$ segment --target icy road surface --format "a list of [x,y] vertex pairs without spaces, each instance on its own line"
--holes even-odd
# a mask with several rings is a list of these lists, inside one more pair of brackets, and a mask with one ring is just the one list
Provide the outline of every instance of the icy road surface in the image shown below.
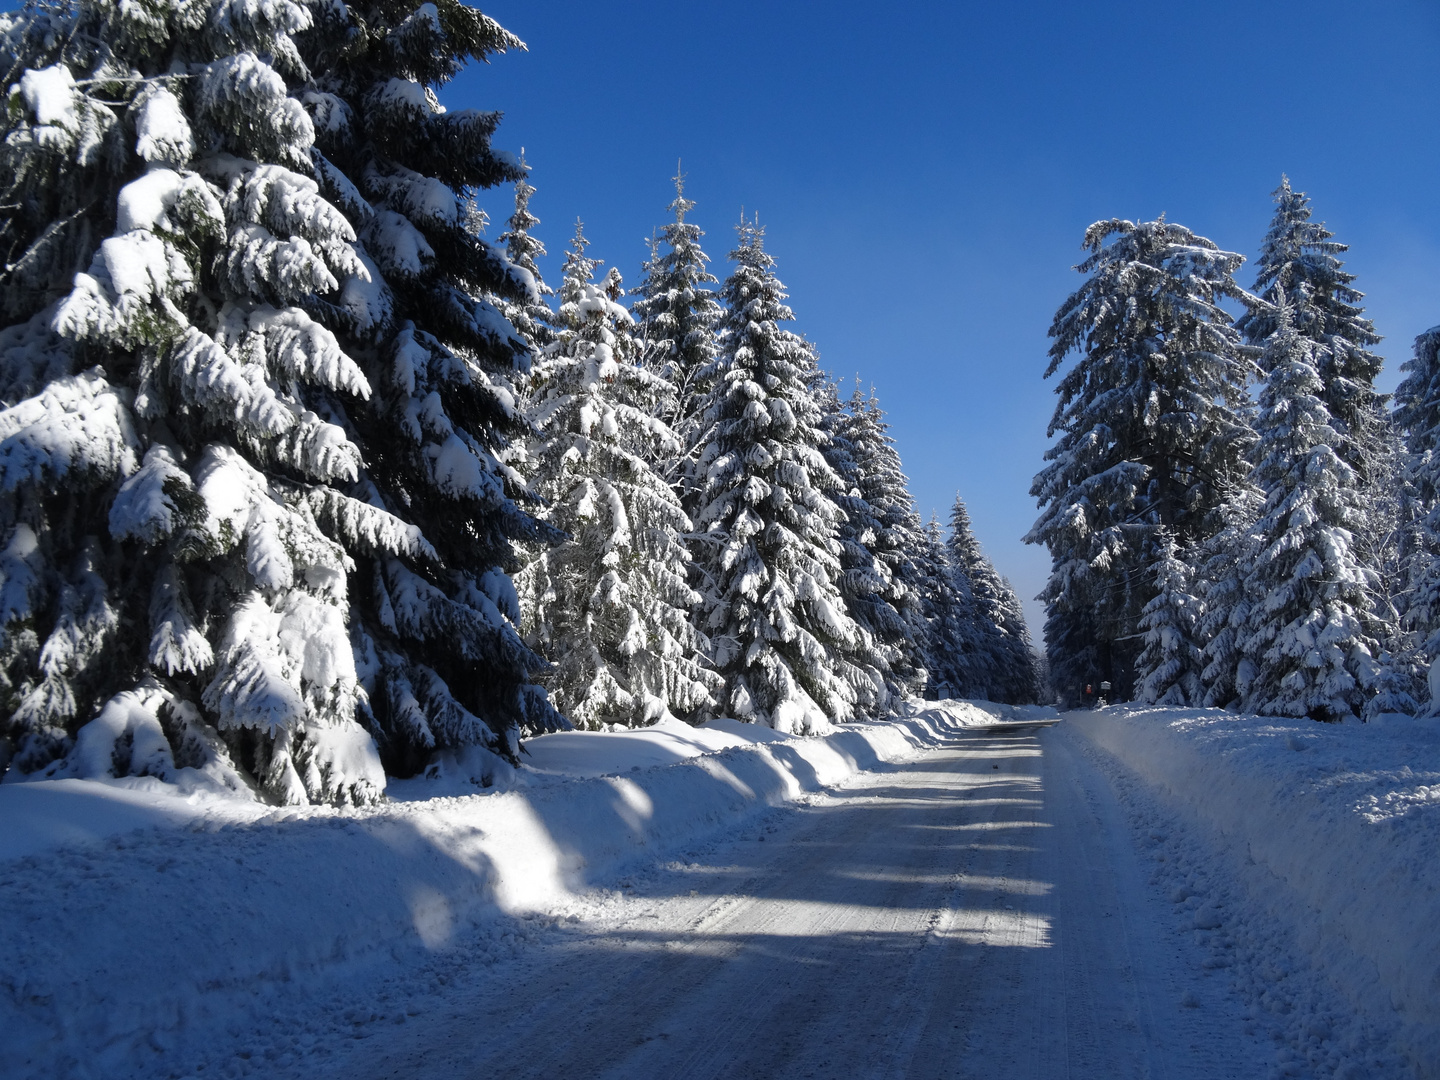
[[1004,1078],[1008,1080],[1265,1077],[1276,1068],[1276,1048],[1246,1017],[1224,974],[1203,965],[1204,951],[1151,880],[1154,866],[1083,737],[1060,728],[957,735],[951,746],[858,778],[808,805],[777,810],[748,834],[576,901],[575,909],[505,961],[487,967],[455,968],[399,1021],[321,1040],[298,1063],[297,1073],[418,1080],[468,1077],[759,1078]]

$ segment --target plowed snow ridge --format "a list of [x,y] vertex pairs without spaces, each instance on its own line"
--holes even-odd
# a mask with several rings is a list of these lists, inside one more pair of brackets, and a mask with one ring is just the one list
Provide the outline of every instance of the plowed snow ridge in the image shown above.
[[[64,834],[20,837],[0,876],[0,1076],[230,1075],[443,1078],[473,1076],[1196,1077],[1436,1075],[1425,966],[1435,923],[1433,835],[1428,773],[1394,769],[1359,792],[1368,862],[1324,852],[1334,891],[1359,890],[1390,857],[1385,900],[1366,899],[1361,915],[1388,919],[1384,940],[1419,938],[1414,966],[1398,951],[1362,954],[1363,934],[1330,948],[1332,931],[1355,911],[1279,857],[1252,859],[1227,813],[1276,847],[1278,831],[1313,851],[1339,835],[1321,820],[1342,803],[1306,769],[1338,776],[1327,748],[1306,758],[1283,740],[1309,740],[1319,729],[1205,713],[1071,715],[1059,728],[1002,732],[978,727],[1028,715],[997,706],[950,702],[891,723],[850,727],[826,739],[786,740],[749,729],[671,729],[535,753],[544,771],[519,791],[394,804],[366,813],[218,808],[122,790],[130,817],[74,823],[100,839],[60,847]],[[1362,744],[1370,755],[1423,756],[1437,745],[1426,727]],[[624,771],[579,780],[562,776],[574,755]],[[1261,798],[1244,786],[1278,780],[1293,799]],[[56,787],[52,795],[96,800],[107,793]]]

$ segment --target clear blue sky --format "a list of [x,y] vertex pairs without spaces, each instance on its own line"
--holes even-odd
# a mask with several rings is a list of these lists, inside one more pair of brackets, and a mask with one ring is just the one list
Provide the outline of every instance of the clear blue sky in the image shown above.
[[[829,371],[873,383],[888,414],[921,511],[946,513],[956,490],[965,496],[985,550],[1028,600],[1044,585],[1049,555],[1019,542],[1037,514],[1028,486],[1043,459],[1054,381],[1042,381],[1050,318],[1080,278],[1072,272],[1085,226],[1098,218],[1167,216],[1252,260],[1271,214],[1270,194],[1285,171],[1351,252],[1348,261],[1384,341],[1389,391],[1415,334],[1440,321],[1440,5],[1433,0],[1011,3],[621,3],[497,0],[479,5],[530,46],[467,72],[441,96],[448,106],[504,110],[496,145],[528,154],[552,282],[577,215],[585,220],[592,251],[635,283],[651,229],[663,223],[678,157],[719,277],[741,208],[758,211],[798,320]],[[497,235],[510,209],[508,189],[485,200]],[[1026,607],[1038,643],[1043,620],[1037,603]]]

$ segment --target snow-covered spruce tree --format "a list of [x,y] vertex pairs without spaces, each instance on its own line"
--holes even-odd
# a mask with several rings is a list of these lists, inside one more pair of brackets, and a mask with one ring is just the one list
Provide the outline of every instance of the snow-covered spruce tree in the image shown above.
[[858,491],[874,514],[874,537],[870,550],[888,576],[883,598],[900,618],[887,641],[894,651],[891,661],[892,692],[898,694],[922,694],[926,683],[925,656],[926,623],[921,596],[922,573],[916,559],[921,547],[923,527],[914,505],[898,451],[873,389],[863,397],[857,384],[845,408],[851,418],[847,434],[858,471]]
[[1000,580],[1000,625],[1007,643],[1007,687],[1005,701],[1014,704],[1040,703],[1042,690],[1041,670],[1024,615],[1023,606],[1011,582],[1002,576]]
[[[1217,507],[1245,467],[1245,452],[1254,439],[1243,413],[1246,381],[1253,367],[1219,300],[1247,296],[1232,280],[1241,258],[1164,219],[1149,222],[1101,221],[1088,228],[1083,246],[1092,254],[1076,268],[1088,279],[1060,308],[1051,327],[1049,376],[1056,373],[1072,350],[1080,355],[1056,387],[1060,399],[1048,432],[1057,437],[1031,490],[1043,509],[1026,542],[1046,544],[1054,564],[1042,597],[1047,605],[1046,638],[1054,677],[1061,688],[1109,679],[1117,701],[1131,694],[1139,615],[1154,586],[1144,573],[1153,556],[1155,530],[1165,526],[1184,549],[1214,529]],[[1096,668],[1090,671],[1064,651],[1092,638]]]
[[920,595],[927,626],[925,661],[929,677],[925,694],[937,698],[986,698],[988,691],[985,680],[989,670],[978,670],[981,658],[977,656],[973,631],[974,617],[967,584],[961,574],[956,574],[950,563],[944,535],[938,520],[934,515],[923,529],[916,555],[920,578]]
[[0,285],[7,328],[0,337],[0,527],[4,532],[3,690],[11,773],[78,776],[148,775],[186,785],[255,786],[275,802],[367,802],[379,796],[385,782],[371,737],[355,720],[365,702],[348,626],[354,561],[341,543],[427,559],[433,552],[418,529],[352,495],[363,481],[362,454],[345,417],[372,396],[372,384],[320,313],[343,301],[350,282],[376,286],[351,224],[311,179],[313,124],[296,95],[309,77],[297,40],[313,22],[311,8],[284,0],[267,4],[81,4],[33,8],[3,17],[3,48],[12,79],[4,145],[5,265]]
[[1204,691],[1200,676],[1204,660],[1195,640],[1197,623],[1201,612],[1201,603],[1190,591],[1191,570],[1180,557],[1173,538],[1163,531],[1159,536],[1159,557],[1153,566],[1156,593],[1144,609],[1140,622],[1144,635],[1144,647],[1137,661],[1136,699],[1147,704],[1171,706],[1193,706],[1202,703]]
[[841,513],[827,493],[840,483],[824,459],[820,409],[811,390],[817,365],[810,344],[779,325],[793,318],[758,224],[741,223],[737,248],[729,256],[738,265],[721,288],[727,310],[722,329],[722,350],[703,418],[708,436],[699,458],[700,508],[694,524],[709,533],[697,554],[708,575],[707,624],[716,668],[725,681],[719,709],[741,719],[799,733],[825,731],[831,722],[853,716],[854,693],[838,672],[839,652],[853,645],[858,629],[846,612],[835,582],[839,569],[836,530]]
[[1266,495],[1255,529],[1255,549],[1244,579],[1243,591],[1253,599],[1239,650],[1250,665],[1238,681],[1244,711],[1331,721],[1360,716],[1374,677],[1377,646],[1371,627],[1373,574],[1357,562],[1352,549],[1353,531],[1363,513],[1356,494],[1354,473],[1332,447],[1337,438],[1323,399],[1316,344],[1294,326],[1284,290],[1276,295],[1277,323],[1261,361],[1267,375],[1258,405],[1256,423],[1260,441],[1251,481]]
[[1273,195],[1277,207],[1261,249],[1254,292],[1266,303],[1253,305],[1236,323],[1249,344],[1263,349],[1279,325],[1274,305],[1282,291],[1291,310],[1294,330],[1314,343],[1315,362],[1322,386],[1320,394],[1337,436],[1335,450],[1353,471],[1366,513],[1356,522],[1353,549],[1360,560],[1379,573],[1383,587],[1376,592],[1376,627],[1386,650],[1406,651],[1395,608],[1406,601],[1400,573],[1400,543],[1406,530],[1408,506],[1399,485],[1402,464],[1400,447],[1381,395],[1373,387],[1384,361],[1368,349],[1381,340],[1360,304],[1364,295],[1353,287],[1355,276],[1345,271],[1341,257],[1347,250],[1322,223],[1312,222],[1310,200],[1284,177]]
[[547,666],[518,635],[519,604],[508,574],[519,568],[513,543],[557,536],[523,508],[528,494],[510,459],[529,429],[517,404],[515,384],[530,365],[530,343],[504,316],[502,307],[538,303],[534,275],[477,234],[484,219],[472,202],[477,191],[526,178],[519,161],[490,147],[498,113],[445,110],[434,93],[468,61],[523,45],[494,21],[456,1],[319,7],[302,43],[314,80],[300,96],[313,120],[317,146],[308,158],[323,192],[346,212],[359,234],[366,273],[352,274],[336,303],[311,306],[345,329],[342,340],[365,369],[375,392],[368,407],[347,414],[366,453],[366,469],[352,494],[378,511],[399,516],[420,531],[410,549],[367,541],[356,555],[353,632],[384,761],[392,771],[409,775],[444,754],[483,784],[518,753],[518,736],[565,725],[533,677]]
[[702,415],[715,374],[714,365],[718,350],[718,328],[723,311],[709,286],[719,282],[708,270],[709,259],[699,244],[704,234],[698,226],[684,219],[696,204],[684,196],[684,176],[678,172],[674,178],[676,197],[668,207],[675,219],[660,230],[633,305],[642,345],[642,364],[662,375],[673,388],[670,399],[664,403],[663,415],[680,441],[681,449],[667,470],[667,479],[680,488],[687,510],[693,511],[700,483],[694,470],[704,435]]
[[547,253],[543,243],[530,232],[540,221],[529,209],[529,201],[537,189],[528,181],[528,166],[521,151],[520,167],[527,170],[527,175],[516,181],[514,210],[508,221],[509,228],[497,238],[505,245],[508,258],[513,266],[529,273],[535,288],[520,300],[503,303],[503,309],[510,322],[532,345],[535,352],[554,341],[553,314],[541,298],[554,295],[554,290],[544,282],[537,259]]
[[613,270],[598,284],[593,280],[597,261],[584,255],[588,242],[579,226],[564,266],[557,339],[534,369],[530,410],[538,435],[530,456],[533,488],[548,502],[547,521],[574,539],[541,550],[517,579],[528,640],[557,665],[546,680],[554,704],[577,726],[593,729],[609,724],[633,726],[657,720],[669,711],[684,717],[707,710],[721,680],[700,661],[709,642],[693,627],[689,610],[703,599],[685,582],[690,555],[678,536],[691,528],[675,494],[649,463],[657,447],[673,453],[676,438],[652,410],[670,391],[662,376],[639,365],[631,315],[619,302],[623,293],[619,273]]
[[1356,276],[1345,271],[1340,257],[1349,247],[1336,241],[1324,224],[1312,221],[1310,200],[1303,192],[1294,192],[1284,176],[1273,196],[1277,208],[1261,247],[1254,293],[1266,303],[1252,305],[1236,324],[1248,344],[1261,349],[1279,329],[1278,298],[1283,293],[1290,308],[1294,331],[1314,343],[1315,362],[1322,386],[1320,395],[1338,435],[1336,452],[1357,474],[1362,488],[1378,477],[1385,454],[1383,432],[1386,422],[1383,397],[1375,391],[1374,381],[1381,371],[1383,359],[1368,349],[1381,340],[1360,304],[1364,296],[1352,286]]
[[1402,627],[1417,637],[1422,668],[1428,668],[1430,682],[1428,714],[1440,712],[1440,640],[1440,325],[1416,337],[1412,357],[1400,367],[1407,374],[1395,392],[1394,422],[1404,442],[1405,463],[1401,473],[1401,490],[1406,503],[1401,516],[1406,528],[1402,538],[1400,584],[1403,590]]
[[904,625],[885,595],[892,587],[890,569],[877,560],[874,549],[880,525],[875,512],[860,492],[861,477],[851,438],[853,418],[840,401],[834,382],[826,378],[815,389],[821,408],[821,426],[828,438],[823,455],[839,479],[841,485],[830,494],[843,513],[837,529],[840,567],[837,583],[846,611],[859,627],[853,645],[841,651],[847,663],[842,672],[854,691],[857,714],[874,718],[889,711],[891,692],[891,663],[899,655],[891,643],[904,633]]
[[952,510],[947,548],[951,564],[969,589],[975,620],[973,634],[980,659],[979,666],[989,672],[989,688],[994,700],[1009,703],[1028,703],[1034,701],[1038,691],[1028,632],[1024,624],[1023,613],[1013,591],[984,554],[976,537],[963,498],[957,494]]
[[1251,666],[1241,650],[1253,598],[1245,592],[1245,581],[1255,548],[1254,527],[1264,503],[1264,494],[1247,481],[1234,487],[1219,510],[1220,527],[1194,550],[1189,587],[1201,602],[1196,627],[1196,642],[1202,649],[1201,679],[1204,692],[1202,704],[1208,707],[1239,708],[1238,684],[1249,682]]

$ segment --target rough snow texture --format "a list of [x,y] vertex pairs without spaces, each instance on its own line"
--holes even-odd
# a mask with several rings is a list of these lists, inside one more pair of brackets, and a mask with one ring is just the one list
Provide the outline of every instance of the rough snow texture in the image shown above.
[[271,995],[279,993],[303,1011],[336,980],[352,980],[391,960],[435,952],[501,915],[547,911],[578,890],[688,846],[883,761],[901,760],[941,741],[944,726],[985,724],[1010,715],[1003,707],[948,702],[895,722],[851,726],[825,739],[786,739],[767,728],[721,720],[699,730],[672,723],[629,734],[564,734],[531,740],[538,769],[513,791],[480,795],[466,776],[399,782],[394,789],[406,802],[371,810],[303,808],[258,813],[254,803],[179,798],[147,778],[0,787],[0,946],[7,958],[0,986],[0,1073],[13,1078],[168,1074],[220,1033],[270,1021]]
[[[1246,937],[1248,911],[1259,907],[1288,929],[1310,972],[1266,966],[1237,972],[1238,991],[1251,997],[1258,1016],[1271,1012],[1279,1020],[1303,1003],[1306,979],[1326,979],[1346,995],[1352,1008],[1382,1030],[1396,1032],[1394,1047],[1419,1077],[1434,1077],[1440,1057],[1440,999],[1435,990],[1435,974],[1440,968],[1440,941],[1433,929],[1440,917],[1440,885],[1436,872],[1440,825],[1440,729],[1430,721],[1393,717],[1378,725],[1319,725],[1310,721],[1236,716],[1213,710],[1114,708],[1066,718],[1147,782],[1162,789],[1173,806],[1221,835],[1223,844],[1266,871],[1230,883],[1245,892],[1233,905],[1191,901],[1196,929],[1213,940],[1217,968],[1234,963],[1233,940]],[[1365,1068],[1366,1048],[1327,1044],[1305,1037],[1316,1058],[1300,1068],[1321,1076],[1407,1075],[1393,1059]],[[1346,1018],[1317,1016],[1307,1019],[1323,1039]],[[1177,905],[1203,891],[1193,878],[1175,882]]]

